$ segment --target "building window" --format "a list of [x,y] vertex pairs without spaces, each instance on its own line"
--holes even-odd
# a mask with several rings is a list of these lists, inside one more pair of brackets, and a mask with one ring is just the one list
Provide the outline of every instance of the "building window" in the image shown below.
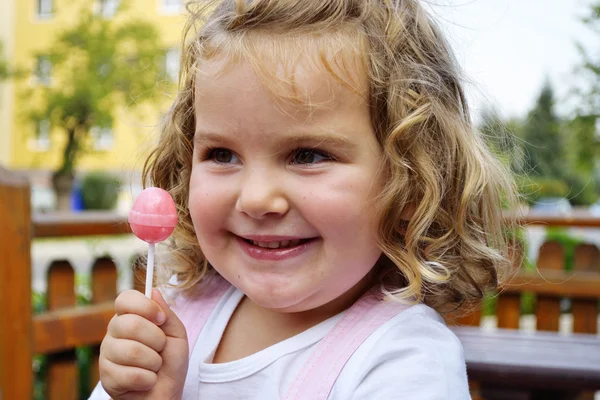
[[35,137],[31,147],[37,151],[47,151],[50,147],[51,142],[50,141],[50,124],[49,120],[42,120],[37,122],[36,126]]
[[38,56],[36,61],[35,72],[35,83],[42,85],[46,85],[47,86],[51,84],[52,65],[49,56]]
[[114,138],[112,128],[108,127],[99,127],[95,126],[90,131],[91,137],[93,141],[94,149],[98,151],[104,151],[111,150],[113,146]]
[[101,15],[105,18],[109,18],[113,17],[116,13],[118,9],[119,5],[119,0],[97,0],[95,4],[94,10],[97,15]]
[[177,81],[179,72],[181,52],[179,48],[168,48],[165,53],[165,63],[164,67],[165,71],[165,75],[172,81]]
[[46,18],[52,16],[53,12],[53,1],[51,0],[37,0],[37,13],[38,17]]
[[183,4],[182,0],[160,0],[158,1],[162,1],[162,8],[164,12],[169,13],[178,13],[182,11]]

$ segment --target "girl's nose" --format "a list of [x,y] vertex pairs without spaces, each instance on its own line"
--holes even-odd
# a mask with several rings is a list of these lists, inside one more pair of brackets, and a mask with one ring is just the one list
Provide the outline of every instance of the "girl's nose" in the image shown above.
[[264,170],[255,169],[247,172],[241,184],[241,186],[236,204],[236,211],[246,214],[255,219],[263,219],[269,216],[285,215],[289,209],[289,203],[284,194],[283,186],[280,177],[275,174],[271,174]]

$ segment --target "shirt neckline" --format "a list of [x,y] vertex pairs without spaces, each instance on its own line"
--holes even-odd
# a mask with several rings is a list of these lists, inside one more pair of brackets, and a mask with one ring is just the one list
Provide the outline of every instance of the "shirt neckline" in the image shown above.
[[312,345],[322,339],[333,327],[342,316],[343,312],[336,315],[294,336],[251,355],[234,361],[216,364],[210,363],[223,334],[227,324],[237,306],[244,296],[242,292],[233,286],[225,294],[209,318],[206,325],[207,329],[202,331],[196,343],[197,346],[202,346],[200,361],[198,365],[198,378],[201,383],[216,383],[229,382],[246,378],[265,368],[283,356],[296,352]]

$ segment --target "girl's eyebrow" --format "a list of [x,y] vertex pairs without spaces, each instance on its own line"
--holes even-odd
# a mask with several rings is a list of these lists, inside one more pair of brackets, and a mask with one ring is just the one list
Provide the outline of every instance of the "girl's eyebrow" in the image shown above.
[[[343,135],[326,132],[314,132],[293,132],[288,135],[283,135],[278,139],[280,143],[276,144],[281,147],[289,147],[291,142],[295,146],[305,146],[312,147],[327,146],[342,151],[349,151],[354,150],[358,145]],[[229,134],[223,134],[212,132],[205,132],[198,130],[195,133],[193,141],[195,146],[201,145],[208,146],[216,144],[224,146],[235,143],[237,135]]]

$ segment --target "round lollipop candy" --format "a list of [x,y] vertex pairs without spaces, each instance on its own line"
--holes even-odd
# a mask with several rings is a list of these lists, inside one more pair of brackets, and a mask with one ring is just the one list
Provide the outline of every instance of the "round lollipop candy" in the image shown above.
[[149,244],[146,278],[145,295],[149,298],[151,297],[154,263],[155,244],[165,240],[171,235],[177,223],[177,213],[175,204],[172,198],[167,191],[153,186],[142,191],[136,199],[130,212],[128,220],[134,234],[139,238]]

